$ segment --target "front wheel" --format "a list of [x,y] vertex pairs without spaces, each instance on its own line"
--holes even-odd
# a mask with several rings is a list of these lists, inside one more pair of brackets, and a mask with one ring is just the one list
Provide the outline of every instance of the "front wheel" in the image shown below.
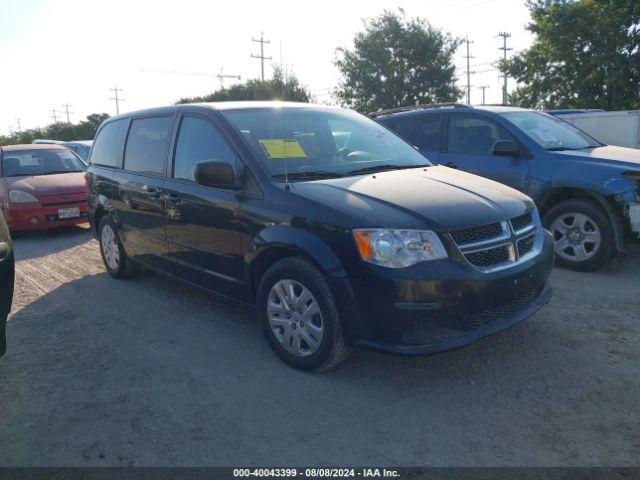
[[582,271],[589,271],[597,269],[609,261],[615,253],[615,241],[613,229],[606,214],[600,206],[589,200],[583,199],[572,199],[560,203],[552,208],[544,215],[543,224],[552,233],[554,240],[554,249],[558,265],[571,269]]
[[330,288],[321,272],[311,263],[301,258],[295,257],[284,259],[271,266],[262,277],[258,291],[258,310],[266,338],[272,349],[285,363],[298,369],[317,372],[329,370],[344,360],[352,350],[345,344],[337,308]]

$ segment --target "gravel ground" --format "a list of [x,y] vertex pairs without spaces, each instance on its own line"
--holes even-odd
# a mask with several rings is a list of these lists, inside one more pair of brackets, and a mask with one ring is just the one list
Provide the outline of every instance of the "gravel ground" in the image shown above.
[[114,281],[103,270],[97,245],[85,228],[16,236],[17,278],[15,303],[8,325],[8,354],[0,360],[0,466],[158,466],[273,465],[555,466],[640,465],[640,257],[621,257],[594,275],[555,269],[551,278],[555,292],[553,302],[531,319],[507,331],[457,351],[421,358],[405,358],[358,351],[337,370],[321,375],[300,373],[283,365],[269,349],[247,308],[222,303],[201,291],[147,272],[130,281]]

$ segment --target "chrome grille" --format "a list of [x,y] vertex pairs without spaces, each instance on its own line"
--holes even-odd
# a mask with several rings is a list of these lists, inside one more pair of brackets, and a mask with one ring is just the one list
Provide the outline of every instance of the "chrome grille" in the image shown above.
[[532,214],[533,213],[529,212],[525,214],[518,217],[513,218],[511,221],[513,228],[516,232],[525,228],[533,224],[532,218]]
[[518,241],[518,252],[521,257],[525,255],[530,252],[534,248],[535,242],[535,234],[532,234],[527,237]]
[[501,246],[499,247],[466,254],[465,256],[469,262],[479,267],[488,267],[509,261],[509,250],[507,246]]
[[450,233],[454,241],[458,244],[465,244],[490,239],[499,236],[502,232],[502,227],[499,222],[478,227],[469,228],[452,232]]
[[508,267],[525,260],[539,252],[535,252],[536,236],[541,234],[538,220],[534,221],[534,211],[524,214],[506,221],[454,231],[450,233],[452,239],[466,260],[471,264],[482,271],[493,271]]

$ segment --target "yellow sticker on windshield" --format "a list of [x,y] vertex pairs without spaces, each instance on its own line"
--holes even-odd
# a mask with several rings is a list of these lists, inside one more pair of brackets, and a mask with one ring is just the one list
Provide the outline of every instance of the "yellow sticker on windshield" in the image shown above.
[[276,159],[285,158],[306,158],[306,154],[296,139],[263,139],[258,141],[268,157]]

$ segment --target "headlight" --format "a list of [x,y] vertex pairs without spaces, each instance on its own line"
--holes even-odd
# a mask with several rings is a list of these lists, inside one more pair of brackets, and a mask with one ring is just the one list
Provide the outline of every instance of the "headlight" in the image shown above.
[[353,233],[360,256],[364,261],[389,268],[404,268],[423,261],[442,259],[448,256],[444,247],[438,236],[435,232],[427,230],[399,230],[377,229],[357,229]]
[[38,199],[34,196],[28,193],[21,190],[11,190],[9,193],[9,199],[10,203],[37,203]]

